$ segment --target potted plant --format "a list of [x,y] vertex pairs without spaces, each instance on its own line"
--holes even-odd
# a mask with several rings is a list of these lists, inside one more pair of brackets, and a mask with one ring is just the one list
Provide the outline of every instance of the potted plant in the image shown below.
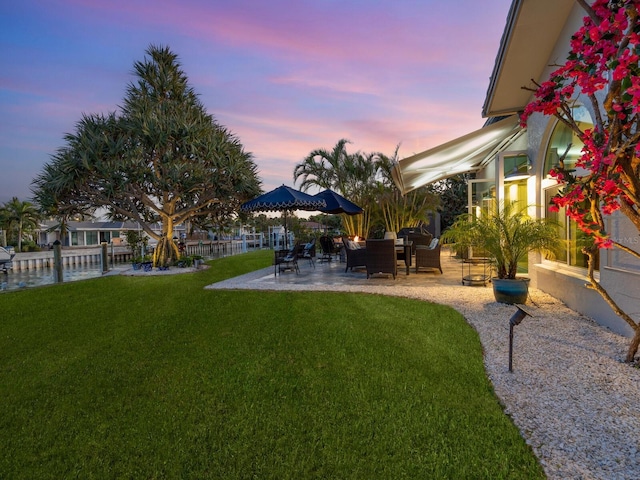
[[134,270],[140,270],[142,267],[143,257],[139,256],[132,258],[132,266]]
[[471,247],[483,250],[495,263],[497,277],[492,279],[493,288],[496,301],[503,303],[525,303],[528,292],[528,278],[517,278],[518,263],[526,259],[530,252],[555,252],[561,244],[556,225],[544,219],[533,219],[527,215],[526,208],[518,210],[516,202],[510,202],[493,212],[476,217],[466,214],[458,217],[441,238],[455,242],[457,246],[466,249]]
[[204,257],[200,255],[193,255],[192,257],[193,261],[193,265],[196,269],[200,268],[200,266],[204,264]]

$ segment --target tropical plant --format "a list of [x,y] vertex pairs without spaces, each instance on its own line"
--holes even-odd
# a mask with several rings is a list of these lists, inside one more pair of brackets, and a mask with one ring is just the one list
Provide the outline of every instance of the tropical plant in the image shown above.
[[354,154],[349,154],[346,149],[346,144],[351,142],[342,138],[331,151],[324,149],[313,150],[302,162],[295,166],[293,176],[295,181],[301,178],[300,188],[305,191],[314,186],[323,189],[331,189],[359,205],[365,212],[361,215],[350,216],[341,214],[344,229],[348,235],[366,237],[370,224],[371,209],[375,202],[375,198],[372,194],[375,183],[375,178],[377,167],[372,156],[358,152]]
[[471,174],[459,174],[425,186],[427,190],[440,199],[438,210],[440,213],[440,226],[443,231],[447,229],[455,220],[458,216],[467,212],[468,208],[468,182],[471,177]]
[[131,250],[133,258],[139,257],[143,257],[146,253],[146,249],[148,244],[148,237],[146,237],[144,233],[134,230],[127,230],[125,233],[125,237],[128,245]]
[[397,161],[398,146],[391,158],[381,153],[369,153],[357,152],[350,155],[346,150],[346,145],[349,141],[342,138],[331,151],[320,149],[312,151],[294,170],[294,181],[302,178],[301,187],[304,191],[311,186],[331,189],[344,196],[363,208],[365,214],[349,216],[342,214],[343,229],[351,236],[367,237],[378,223],[383,224],[388,231],[397,231],[402,227],[413,226],[427,222],[427,212],[436,208],[439,200],[423,188],[402,196],[392,179],[391,169]]
[[473,216],[469,214],[462,214],[442,236],[442,241],[454,241],[459,248],[479,248],[495,261],[497,277],[501,279],[515,279],[517,275],[518,263],[526,259],[529,252],[545,252],[551,254],[558,249],[561,244],[556,225],[545,219],[532,219],[526,212],[526,208],[517,210],[517,201],[504,204],[494,212],[488,212],[479,216]]
[[[137,81],[129,84],[120,113],[86,115],[78,122],[75,133],[65,135],[66,147],[60,148],[32,185],[38,197],[54,199],[55,203],[66,207],[105,208],[113,219],[129,219],[138,222],[147,235],[158,242],[154,255],[154,265],[165,265],[179,256],[173,237],[174,226],[189,221],[195,226],[206,225],[212,217],[233,217],[241,203],[260,194],[260,184],[251,154],[244,151],[240,141],[210,116],[187,81],[176,55],[167,48],[150,46],[144,61],[133,64]],[[152,224],[159,221],[163,230],[158,234],[152,228]]]
[[398,155],[399,145],[391,158],[381,153],[377,154],[378,177],[380,181],[377,184],[377,209],[384,222],[386,231],[396,232],[405,227],[413,227],[428,224],[428,213],[437,210],[439,203],[439,198],[426,187],[421,187],[403,195],[394,183],[391,172],[398,161]]
[[[587,13],[583,25],[572,37],[570,51],[566,62],[550,74],[550,79],[531,89],[536,97],[525,109],[520,121],[525,126],[529,117],[536,112],[554,116],[570,128],[584,144],[581,156],[573,169],[562,162],[550,172],[564,187],[552,201],[551,209],[565,208],[568,216],[588,235],[594,239],[593,245],[581,249],[588,259],[587,275],[590,285],[635,332],[626,357],[626,362],[631,362],[640,345],[640,324],[622,309],[596,277],[594,271],[599,248],[616,248],[640,260],[640,251],[611,237],[605,218],[618,211],[628,218],[632,225],[640,232],[640,94],[640,43],[639,1],[635,0],[595,0],[591,5],[585,0],[577,0]],[[572,114],[580,95],[586,98],[595,116],[593,128],[583,130]]]
[[0,225],[2,229],[9,233],[9,241],[15,242],[18,251],[22,252],[22,243],[26,234],[33,234],[38,227],[38,223],[40,219],[40,215],[36,207],[32,202],[26,201],[20,201],[17,197],[13,197],[11,200],[3,204],[0,208]]

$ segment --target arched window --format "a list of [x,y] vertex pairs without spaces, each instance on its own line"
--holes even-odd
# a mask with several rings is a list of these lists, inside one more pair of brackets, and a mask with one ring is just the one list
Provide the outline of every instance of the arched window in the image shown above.
[[[556,167],[562,157],[565,169],[575,168],[576,161],[580,156],[584,144],[573,130],[562,122],[558,120],[551,134],[546,152],[543,173],[546,177],[552,168]],[[546,210],[547,217],[556,222],[561,236],[566,242],[566,247],[554,260],[572,266],[587,267],[587,257],[581,251],[583,247],[589,245],[592,240],[579,229],[575,223],[567,218],[563,208],[558,212],[553,212]],[[578,106],[573,109],[573,116],[582,130],[593,127],[593,121],[587,109],[582,106]],[[547,206],[551,203],[551,199],[564,188],[562,184],[543,182],[543,198]]]
[[[576,133],[568,126],[561,121],[557,121],[550,138],[545,158],[544,172],[545,176],[552,168],[557,166],[560,159],[564,154],[564,162],[565,168],[574,168],[577,160],[581,155],[581,150],[584,145]],[[593,122],[590,114],[586,108],[582,106],[576,106],[572,112],[573,116],[582,131],[593,127]]]

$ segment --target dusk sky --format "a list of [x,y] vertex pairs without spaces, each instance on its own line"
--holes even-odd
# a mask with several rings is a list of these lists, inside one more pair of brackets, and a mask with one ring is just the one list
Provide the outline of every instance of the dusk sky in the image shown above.
[[132,77],[133,62],[143,59],[149,44],[167,46],[178,55],[184,70],[208,111],[239,138],[246,150],[253,153],[265,191],[283,184],[293,186],[293,167],[315,148],[331,149],[343,137],[351,141],[347,151],[380,152],[390,155],[400,143],[400,159],[417,153],[482,127],[481,110],[511,0],[179,0],[93,0],[0,0],[0,203],[16,196],[23,201],[31,198],[30,183],[63,142],[63,135],[73,131],[82,114],[116,112]]

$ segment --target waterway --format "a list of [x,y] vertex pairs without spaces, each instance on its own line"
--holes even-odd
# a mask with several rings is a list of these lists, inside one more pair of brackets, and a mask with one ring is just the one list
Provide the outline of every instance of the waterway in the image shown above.
[[[35,270],[16,271],[10,270],[5,274],[0,271],[0,291],[4,292],[9,291],[52,284],[55,284],[54,270],[50,268],[43,268]],[[107,274],[117,274],[132,267],[129,263],[124,263],[120,264],[115,264],[108,273],[103,274],[100,265],[90,265],[75,267],[71,267],[63,269],[63,282],[70,282],[100,277]]]
[[[0,269],[0,292],[5,292],[53,284],[55,283],[54,270],[51,268],[41,268],[30,270],[10,270],[5,274]],[[63,283],[71,282],[101,277],[101,276],[118,274],[131,268],[131,264],[127,262],[125,263],[117,263],[109,265],[109,271],[103,274],[100,263],[80,266],[66,267],[63,270]],[[210,259],[242,253],[241,248],[231,248],[223,253],[208,255],[204,259]]]

